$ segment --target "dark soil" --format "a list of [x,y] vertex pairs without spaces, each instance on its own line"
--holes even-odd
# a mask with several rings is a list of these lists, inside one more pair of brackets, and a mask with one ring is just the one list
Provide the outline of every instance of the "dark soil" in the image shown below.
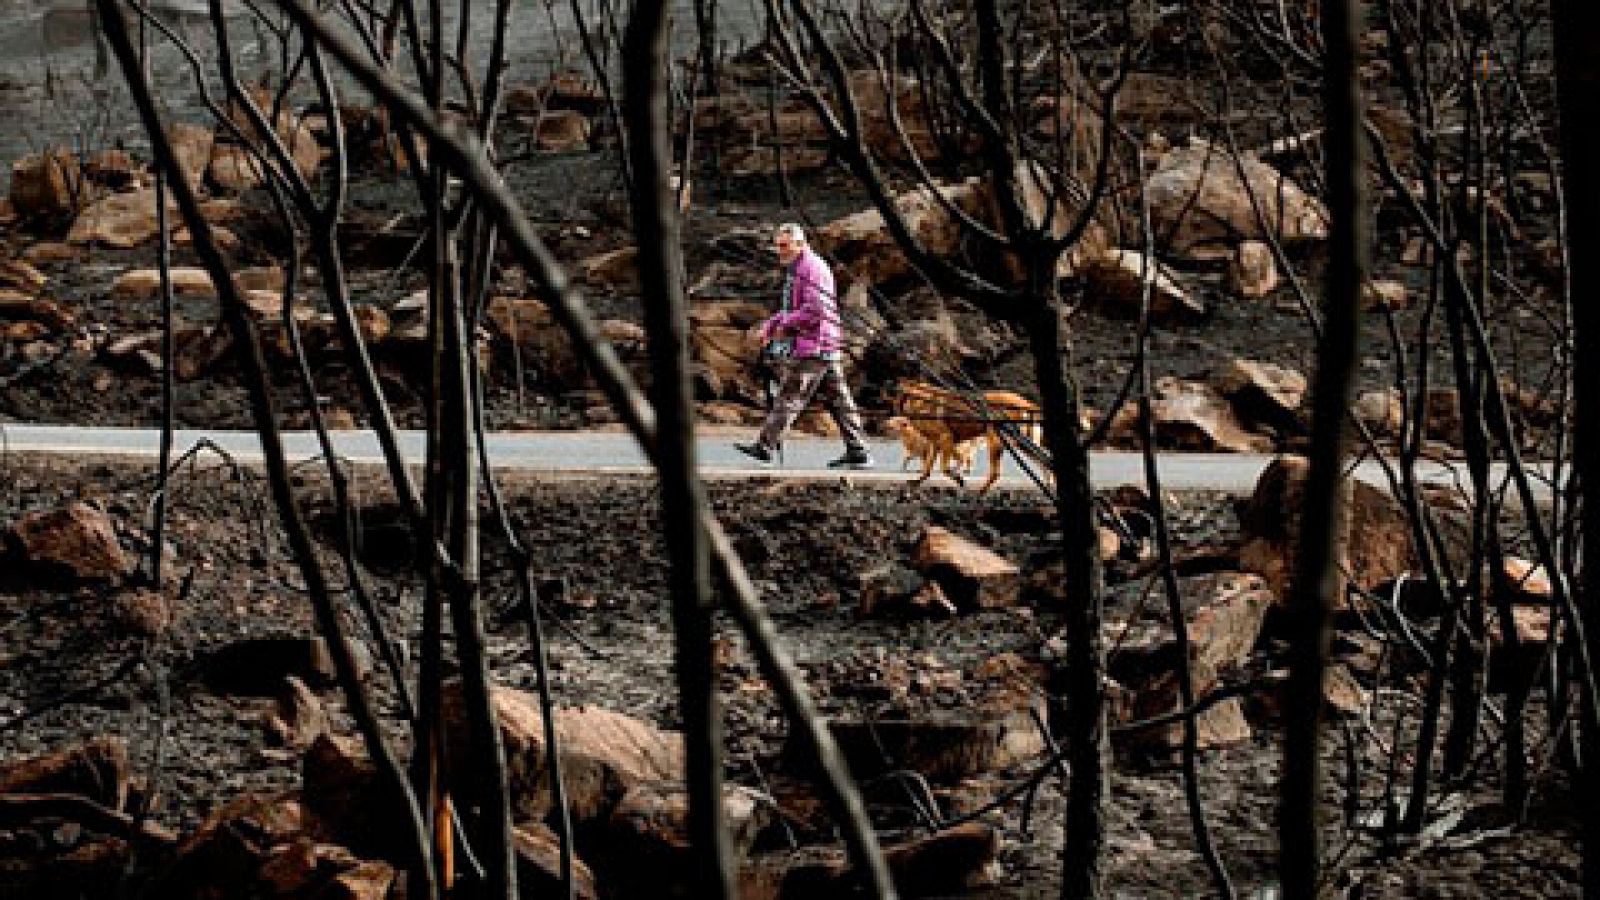
[[[182,831],[237,794],[296,787],[298,758],[270,742],[260,721],[271,699],[219,694],[201,677],[212,652],[243,637],[309,633],[310,614],[257,478],[207,461],[180,473],[167,542],[173,583],[193,582],[174,604],[174,625],[154,641],[121,634],[106,612],[114,588],[64,584],[0,559],[0,758],[15,759],[106,733],[126,738],[143,782],[160,785],[157,818]],[[837,673],[907,666],[912,674],[966,672],[1003,651],[1038,660],[1059,600],[1038,568],[1049,562],[1050,530],[1034,496],[1003,493],[984,500],[962,492],[753,481],[712,485],[710,495],[762,591],[784,638],[830,709],[849,702]],[[543,575],[568,580],[560,628],[548,628],[557,702],[601,705],[676,728],[664,552],[656,538],[654,488],[647,479],[551,480],[515,477],[505,481],[513,517]],[[1524,827],[1502,832],[1489,782],[1468,795],[1470,816],[1429,844],[1384,849],[1366,832],[1328,823],[1349,897],[1576,897],[1577,852],[1570,811],[1549,805],[1569,792],[1554,766]],[[1026,565],[1024,605],[943,619],[859,616],[856,611],[859,574],[886,561],[907,560],[926,523],[939,523]],[[1108,878],[1114,897],[1194,897],[1209,893],[1209,880],[1196,854],[1177,767],[1169,760],[1121,756],[1113,780]],[[1214,835],[1241,896],[1272,896],[1277,731],[1258,719],[1249,742],[1202,756],[1203,794]],[[143,546],[149,469],[117,463],[57,463],[15,458],[0,462],[0,523],[68,499],[83,499],[111,511],[131,551]],[[731,780],[754,785],[788,770],[780,751],[788,725],[736,638],[721,670]],[[986,817],[1005,834],[1002,886],[980,895],[1013,898],[1056,895],[1063,801],[1054,779],[1045,781],[1025,833],[1020,802]],[[405,569],[410,551],[376,480],[362,477],[363,569],[376,585],[392,633],[415,637],[419,591]],[[514,596],[502,546],[489,528],[488,577],[492,668],[501,683],[528,688],[535,680],[517,614],[500,611]],[[1175,521],[1180,557],[1228,540],[1236,526],[1227,497],[1185,496]],[[994,796],[1032,770],[1030,763],[957,785],[934,785],[948,796]],[[1114,564],[1109,610],[1126,614],[1149,589],[1125,564]],[[1359,751],[1363,803],[1380,803],[1384,762],[1371,740]],[[903,796],[877,789],[868,793],[880,826],[901,829],[908,821]],[[298,477],[320,534],[332,532],[321,480],[306,472]],[[1330,731],[1326,768],[1343,782],[1345,760],[1337,728]],[[341,731],[350,729],[336,691],[323,691]],[[1276,645],[1270,623],[1258,652],[1269,661]],[[1329,809],[1341,809],[1343,790],[1329,784]],[[395,716],[394,697],[376,680],[388,716]],[[170,713],[158,715],[160,688],[170,691]]]

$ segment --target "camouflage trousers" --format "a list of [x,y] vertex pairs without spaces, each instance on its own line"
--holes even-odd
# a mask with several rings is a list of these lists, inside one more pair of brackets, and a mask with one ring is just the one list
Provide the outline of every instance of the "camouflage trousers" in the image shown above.
[[759,436],[760,444],[770,449],[779,448],[783,435],[807,406],[814,395],[819,395],[824,405],[838,426],[847,448],[853,451],[865,451],[865,436],[860,415],[847,385],[840,361],[818,358],[791,358],[780,364],[781,383]]

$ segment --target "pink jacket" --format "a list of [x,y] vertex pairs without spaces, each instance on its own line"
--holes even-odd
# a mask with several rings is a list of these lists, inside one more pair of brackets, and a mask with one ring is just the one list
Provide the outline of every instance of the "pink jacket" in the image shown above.
[[837,354],[842,347],[842,330],[833,274],[825,261],[809,248],[793,264],[787,313],[780,312],[767,320],[765,331],[769,336],[793,338],[794,343],[794,357],[811,358]]

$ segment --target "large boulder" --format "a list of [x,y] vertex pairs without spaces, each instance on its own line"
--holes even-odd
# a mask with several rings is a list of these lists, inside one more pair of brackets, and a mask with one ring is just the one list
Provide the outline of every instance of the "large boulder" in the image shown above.
[[[1409,522],[1400,504],[1381,490],[1353,478],[1343,481],[1343,515],[1337,531],[1339,550],[1337,560],[1341,583],[1347,577],[1352,585],[1368,591],[1416,570],[1419,564],[1413,546]],[[1281,601],[1288,599],[1300,530],[1299,516],[1310,464],[1303,456],[1281,456],[1268,466],[1258,481],[1253,495],[1240,509],[1240,521],[1244,539],[1239,560],[1246,569],[1261,575]],[[1336,605],[1343,606],[1345,591],[1340,587],[1333,598]]]
[[1323,204],[1282,173],[1252,156],[1233,158],[1224,148],[1198,143],[1169,153],[1148,180],[1146,188],[1154,230],[1163,252],[1187,259],[1225,259],[1233,255],[1233,246],[1242,240],[1261,240],[1269,234],[1288,242],[1326,238],[1329,217]]
[[1168,377],[1159,378],[1154,387],[1153,415],[1157,439],[1164,446],[1193,451],[1247,453],[1265,452],[1271,449],[1271,440],[1248,431],[1239,421],[1232,407],[1216,389],[1204,382]]
[[944,591],[960,607],[968,609],[1007,607],[1016,603],[1021,583],[1021,570],[1015,563],[984,547],[939,526],[929,526],[924,533],[915,553],[915,565],[941,584]]
[[1300,410],[1308,389],[1308,382],[1304,375],[1294,370],[1263,361],[1236,358],[1230,361],[1216,380],[1216,387],[1230,402],[1242,420],[1253,427],[1264,427],[1286,434],[1300,430]]
[[[127,249],[141,245],[160,235],[156,205],[156,192],[152,187],[107,196],[84,209],[73,223],[66,238],[69,244],[102,244],[113,248]],[[180,224],[176,203],[169,192],[167,199],[167,223],[169,230]]]
[[71,794],[85,797],[110,810],[122,810],[128,801],[130,770],[126,743],[121,737],[93,738],[43,755],[0,763],[0,794]]
[[[330,687],[337,681],[337,672],[330,649],[323,637],[285,634],[242,637],[208,652],[199,661],[200,674],[208,687],[220,694],[243,696],[275,697],[283,691],[286,679],[292,677],[317,688]],[[368,664],[363,651],[357,650],[358,644],[352,644],[352,649],[359,654],[356,661],[358,669],[365,669]]]
[[[658,897],[692,897],[697,853],[689,828],[689,792],[684,784],[676,782],[645,782],[628,789],[605,822],[596,840],[596,863],[610,894]],[[723,788],[722,808],[735,865],[742,861],[770,817],[768,801],[760,794],[746,787],[727,785]]]
[[11,206],[20,217],[56,219],[73,215],[92,199],[78,158],[67,150],[56,149],[18,159],[13,165],[9,197]]
[[[1202,696],[1217,686],[1220,676],[1243,666],[1261,635],[1265,617],[1275,598],[1262,577],[1244,573],[1219,573],[1182,579],[1180,586],[1186,629],[1189,640],[1187,666],[1196,696]],[[1177,669],[1181,659],[1172,626],[1164,612],[1108,625],[1108,643],[1118,647],[1110,673],[1116,684],[1112,706],[1122,721],[1149,719],[1183,708]],[[1200,747],[1224,746],[1249,738],[1250,731],[1236,702],[1226,702],[1209,708],[1199,719]],[[1184,731],[1180,722],[1137,730],[1118,738],[1120,746],[1163,751],[1181,746]]]
[[226,897],[278,897],[302,900],[380,900],[388,896],[398,874],[388,862],[362,859],[344,846],[324,841],[317,822],[291,793],[275,796],[245,795],[222,806],[179,846],[176,861],[167,867],[152,890],[150,896],[199,898]]
[[[514,827],[513,838],[517,861],[517,877],[520,896],[535,897],[555,897],[562,887],[560,838],[546,825],[539,823],[524,823]],[[574,856],[572,868],[573,894],[576,900],[594,900],[598,897],[594,873],[585,861]]]
[[207,171],[209,182],[224,193],[242,193],[258,186],[265,181],[265,169],[258,162],[254,153],[242,145],[218,141],[213,145]]
[[[628,790],[641,783],[682,779],[685,761],[682,735],[664,731],[631,716],[597,707],[559,707],[555,712],[554,730],[560,747],[563,781],[571,813],[577,822],[593,822],[610,813]],[[542,819],[552,806],[543,714],[536,695],[507,688],[495,688],[492,695],[508,772],[513,810],[519,819]],[[461,689],[456,685],[446,691],[443,706],[451,757],[458,760],[469,760]]]
[[[150,300],[159,296],[161,289],[161,272],[157,269],[133,269],[119,275],[112,283],[111,294],[115,300]],[[169,270],[169,279],[175,296],[213,298],[217,296],[216,287],[206,269],[194,267],[174,267]]]
[[1129,317],[1138,317],[1143,300],[1145,278],[1151,281],[1149,312],[1153,319],[1195,318],[1205,315],[1205,304],[1184,285],[1179,275],[1169,267],[1134,250],[1113,249],[1084,261],[1081,270],[1095,300],[1106,310]]
[[558,390],[579,389],[589,382],[587,369],[565,329],[556,320],[548,305],[539,299],[526,297],[495,297],[490,300],[488,316],[496,331],[512,343],[516,352],[522,354],[522,365],[531,368],[542,382]]
[[539,85],[521,84],[512,85],[507,91],[504,102],[507,112],[515,116],[533,116],[547,110],[574,110],[591,116],[603,112],[605,105],[604,91],[592,80],[578,72],[564,71],[555,73]]
[[589,118],[580,112],[569,110],[551,110],[538,118],[534,128],[535,143],[539,150],[548,153],[564,153],[586,149],[590,139],[591,126]]
[[215,132],[210,128],[188,123],[177,123],[168,128],[168,136],[179,167],[191,188],[198,190],[202,187],[211,161]]
[[[812,243],[841,263],[841,273],[868,284],[883,284],[910,275],[910,263],[891,234],[884,218],[877,209],[867,209],[822,225]],[[986,213],[988,202],[982,182],[976,178],[938,188],[939,195],[924,187],[901,193],[894,198],[895,205],[912,236],[930,253],[945,257],[958,251],[963,227],[940,201],[939,196],[969,214],[981,217]]]
[[409,815],[382,780],[360,741],[352,737],[324,732],[313,739],[302,760],[301,769],[302,786],[296,811],[314,819],[319,836],[345,845],[362,854],[391,858],[401,857],[408,845]]

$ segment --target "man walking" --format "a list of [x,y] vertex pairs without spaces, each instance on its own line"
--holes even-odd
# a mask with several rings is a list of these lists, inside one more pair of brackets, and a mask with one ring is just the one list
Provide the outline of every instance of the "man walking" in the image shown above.
[[829,463],[829,468],[866,468],[872,465],[858,411],[845,380],[841,363],[842,329],[833,276],[825,260],[808,248],[802,228],[789,222],[777,228],[773,245],[784,270],[780,310],[760,326],[765,355],[774,360],[781,376],[780,387],[757,440],[750,444],[735,444],[737,449],[760,462],[771,463],[780,450],[782,435],[805,408],[813,394],[819,392],[845,442],[845,454]]

